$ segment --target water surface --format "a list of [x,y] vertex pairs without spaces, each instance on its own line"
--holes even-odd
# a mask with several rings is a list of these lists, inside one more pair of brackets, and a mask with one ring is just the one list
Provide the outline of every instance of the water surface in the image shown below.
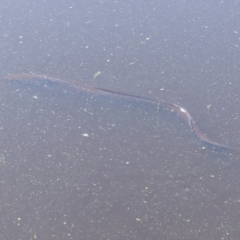
[[[228,151],[216,151],[210,148],[204,149],[181,119],[173,113],[150,104],[110,94],[106,94],[94,88],[84,87],[77,88],[70,84],[51,81],[45,78],[17,78],[13,80],[2,80],[0,91],[0,113],[1,131],[0,140],[1,144],[0,157],[1,173],[0,177],[1,187],[1,236],[6,239],[9,235],[12,239],[21,238],[55,239],[73,238],[94,239],[98,237],[120,239],[156,239],[189,229],[189,226],[199,229],[208,223],[209,227],[205,229],[206,235],[212,232],[213,227],[219,228],[224,223],[223,227],[218,230],[219,236],[228,231],[234,232],[232,228],[238,229],[237,221],[238,215],[234,210],[240,193],[236,187],[239,183],[236,177],[239,166],[237,162],[238,156]],[[213,161],[205,161],[206,157]],[[236,169],[231,169],[233,163]],[[174,231],[170,226],[176,226]],[[227,218],[230,213],[232,218]]]

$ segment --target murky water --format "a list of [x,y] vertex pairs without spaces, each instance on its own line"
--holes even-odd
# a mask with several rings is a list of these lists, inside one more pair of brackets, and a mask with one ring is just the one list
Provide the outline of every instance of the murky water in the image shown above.
[[[125,239],[157,239],[161,236],[172,234],[170,226],[176,225],[178,230],[185,230],[192,226],[207,224],[212,227],[223,227],[218,231],[220,235],[237,227],[237,213],[231,212],[235,217],[230,220],[226,218],[227,214],[225,206],[229,205],[228,211],[232,211],[240,193],[235,187],[240,182],[236,181],[235,174],[229,175],[228,170],[235,163],[236,170],[231,169],[231,174],[240,167],[236,163],[238,156],[228,151],[216,151],[210,148],[204,148],[180,118],[173,113],[157,107],[151,104],[109,94],[105,94],[93,88],[77,87],[59,82],[53,82],[46,79],[38,78],[34,81],[28,79],[2,80],[0,91],[0,139],[1,147],[0,151],[1,215],[1,236],[5,239],[10,236],[14,239],[18,238],[57,239],[71,238],[77,240],[81,236],[85,239],[93,239],[101,236],[105,239],[121,239],[124,235]],[[218,218],[218,222],[212,221],[211,216]],[[206,234],[213,230],[207,227]],[[212,161],[204,160],[211,157]]]

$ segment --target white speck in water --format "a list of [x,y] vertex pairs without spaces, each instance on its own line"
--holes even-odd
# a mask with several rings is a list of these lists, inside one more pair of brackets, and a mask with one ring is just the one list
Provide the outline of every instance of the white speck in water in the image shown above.
[[207,105],[207,109],[211,109],[209,108],[213,105]]
[[82,134],[83,137],[88,137],[90,136],[86,133]]

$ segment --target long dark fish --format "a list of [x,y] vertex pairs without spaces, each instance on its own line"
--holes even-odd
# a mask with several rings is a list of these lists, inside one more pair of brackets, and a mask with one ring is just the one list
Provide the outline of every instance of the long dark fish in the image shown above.
[[189,112],[184,108],[176,104],[171,103],[157,100],[152,98],[144,97],[116,91],[106,89],[97,87],[83,86],[75,82],[64,80],[57,78],[49,77],[45,75],[29,74],[19,74],[15,75],[10,75],[6,77],[6,79],[13,80],[22,80],[31,79],[31,81],[37,81],[41,80],[41,79],[59,83],[66,85],[71,86],[77,89],[88,91],[94,91],[98,90],[102,92],[103,93],[110,94],[114,94],[123,97],[131,98],[131,99],[144,102],[148,102],[152,104],[166,108],[180,116],[188,125],[191,131],[202,141],[214,147],[221,148],[238,151],[239,153],[240,149],[235,148],[218,142],[209,138],[206,134],[201,131],[193,120],[193,119]]

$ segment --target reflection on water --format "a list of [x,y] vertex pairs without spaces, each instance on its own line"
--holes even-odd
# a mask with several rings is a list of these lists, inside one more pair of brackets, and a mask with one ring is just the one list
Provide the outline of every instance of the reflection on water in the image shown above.
[[139,101],[104,93],[93,88],[81,87],[61,81],[52,81],[46,78],[26,78],[1,81],[0,96],[0,136],[1,146],[0,153],[1,213],[2,217],[1,236],[26,239],[36,238],[43,239],[66,239],[67,237],[87,239],[159,239],[166,236],[176,236],[185,231],[189,239],[190,234],[189,229],[204,229],[206,236],[214,229],[218,230],[213,234],[221,236],[232,229],[238,229],[238,215],[235,211],[240,194],[239,187],[239,179],[235,177],[239,171],[238,155],[230,151],[215,151],[211,148],[204,149],[194,137],[188,127],[174,113],[155,106],[151,103]]

